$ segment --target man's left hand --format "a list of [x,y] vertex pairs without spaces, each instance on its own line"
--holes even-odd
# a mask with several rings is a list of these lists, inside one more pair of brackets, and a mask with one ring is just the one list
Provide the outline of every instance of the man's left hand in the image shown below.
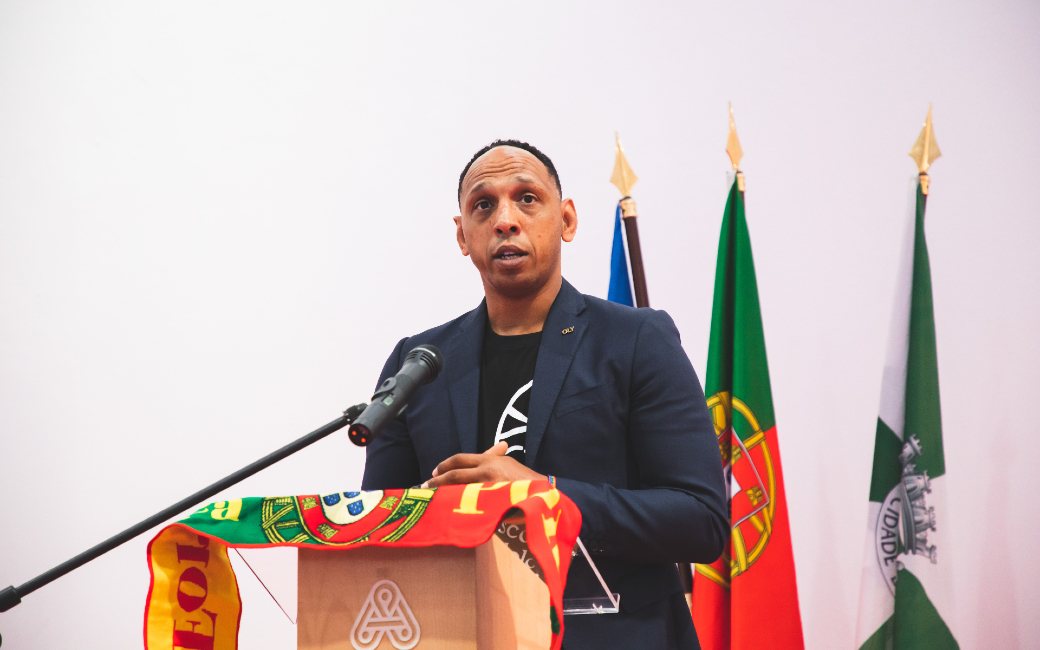
[[484,483],[524,480],[548,480],[547,476],[538,473],[506,455],[508,443],[503,441],[481,454],[457,454],[442,462],[434,469],[432,479],[422,484],[423,489],[455,484]]

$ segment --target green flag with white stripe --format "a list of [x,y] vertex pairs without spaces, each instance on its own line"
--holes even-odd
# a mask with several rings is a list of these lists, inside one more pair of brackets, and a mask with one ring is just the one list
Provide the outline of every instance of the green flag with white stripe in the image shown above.
[[916,209],[900,265],[889,346],[883,374],[880,409],[877,424],[856,643],[859,650],[955,649],[959,647],[949,627],[953,614],[950,599],[945,470],[940,407],[935,333],[930,270],[924,230],[928,177],[922,173],[916,192]]

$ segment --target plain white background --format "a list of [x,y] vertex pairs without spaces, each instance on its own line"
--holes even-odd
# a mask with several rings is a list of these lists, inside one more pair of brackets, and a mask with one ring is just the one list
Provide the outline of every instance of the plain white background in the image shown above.
[[[704,371],[718,233],[725,199],[727,101],[732,100],[746,157],[747,199],[788,495],[806,648],[819,650],[852,647],[880,378],[913,163],[907,155],[931,101],[943,157],[933,166],[928,218],[951,512],[942,560],[951,566],[958,616],[950,622],[963,648],[1035,648],[1040,643],[1037,394],[1040,389],[1040,183],[1040,6],[1024,0],[917,2],[486,3],[54,2],[0,3],[0,586],[20,583],[338,415],[345,406],[365,400],[395,341],[471,310],[482,297],[478,275],[453,242],[457,175],[473,151],[498,136],[530,140],[553,157],[580,217],[577,239],[564,248],[564,275],[586,294],[606,295],[616,190],[609,182],[616,129],[641,180],[635,187],[651,304],[672,314],[696,369]],[[34,594],[0,620],[6,648],[139,648],[148,575],[144,549],[150,533]],[[312,493],[358,487],[364,454],[338,434],[236,487],[230,496]],[[241,576],[245,601],[242,648],[294,648],[295,631],[249,576]]]

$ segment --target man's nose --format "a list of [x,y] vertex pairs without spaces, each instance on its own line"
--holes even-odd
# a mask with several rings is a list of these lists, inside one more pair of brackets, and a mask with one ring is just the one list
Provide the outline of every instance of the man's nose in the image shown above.
[[509,234],[517,234],[521,231],[519,216],[514,206],[509,202],[503,202],[496,214],[495,230],[497,235],[502,236]]

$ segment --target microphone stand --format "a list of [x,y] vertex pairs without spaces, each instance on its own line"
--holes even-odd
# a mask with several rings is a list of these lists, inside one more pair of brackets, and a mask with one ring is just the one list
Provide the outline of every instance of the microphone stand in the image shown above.
[[368,404],[358,404],[347,409],[341,417],[241,469],[146,519],[105,541],[17,587],[10,586],[0,591],[0,612],[8,611],[20,603],[22,598],[42,587],[132,539],[178,514],[209,499],[220,492],[350,424],[365,410]]

